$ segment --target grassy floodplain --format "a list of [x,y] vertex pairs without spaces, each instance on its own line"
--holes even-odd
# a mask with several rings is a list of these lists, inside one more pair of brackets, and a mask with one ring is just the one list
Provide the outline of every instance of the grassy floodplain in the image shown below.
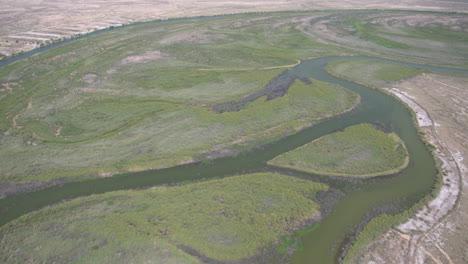
[[[423,35],[413,37],[407,33],[413,15],[438,24],[433,18],[454,18],[455,22],[460,15],[401,12],[352,12],[252,14],[195,21],[174,22],[115,30],[65,45],[0,68],[0,176],[0,183],[14,183],[61,178],[74,179],[85,177],[106,176],[125,171],[139,171],[206,159],[212,152],[247,149],[260,143],[278,139],[326,118],[351,109],[359,100],[359,96],[339,86],[312,79],[294,79],[282,93],[261,93],[275,80],[299,60],[324,56],[349,55],[381,56],[423,63],[466,66],[466,46],[459,25],[440,25],[450,38],[433,37],[428,46]],[[30,258],[72,261],[90,251],[84,262],[100,262],[105,255],[127,262],[129,258],[137,262],[147,261],[152,253],[169,262],[192,262],[197,260],[186,254],[188,247],[220,261],[242,258],[278,241],[289,244],[290,240],[284,237],[317,210],[317,205],[308,200],[295,200],[297,190],[309,182],[287,187],[296,178],[269,178],[258,184],[251,196],[245,194],[252,182],[238,188],[229,188],[243,182],[241,177],[235,177],[220,192],[239,201],[248,197],[245,205],[261,223],[250,229],[239,244],[225,243],[226,248],[219,250],[226,238],[198,233],[212,217],[198,215],[191,210],[202,204],[202,211],[212,212],[220,206],[201,194],[197,197],[172,190],[199,191],[190,188],[210,189],[202,183],[173,187],[160,187],[145,191],[123,191],[79,199],[27,215],[3,227],[0,239],[6,239],[3,257],[21,261]],[[363,199],[353,198],[354,192],[342,199],[353,212],[347,214],[337,206],[337,222],[324,220],[321,225],[314,226],[316,232],[321,232],[319,244],[328,247],[320,252],[319,247],[309,247],[323,263],[332,263],[336,259],[325,252],[337,252],[337,242],[344,233],[374,206],[401,195],[383,181],[398,180],[397,186],[406,186],[401,194],[408,204],[425,194],[420,181],[406,182],[404,177],[368,181],[382,188],[371,186]],[[278,193],[287,193],[285,207],[275,208],[275,212],[257,214],[261,203],[253,203],[256,194],[263,195],[272,185]],[[164,215],[182,232],[171,232],[168,226],[144,222],[151,210],[164,211],[158,206],[175,210]],[[236,105],[240,101],[244,102],[239,110],[220,113],[216,107],[220,105]],[[387,82],[408,76],[406,70],[395,69],[395,76],[380,75]],[[384,222],[374,221],[381,231],[396,223],[390,216]],[[234,217],[228,224],[236,227],[236,233],[245,222]],[[182,222],[178,217],[190,211],[190,221]],[[408,46],[389,47],[388,39]],[[362,243],[367,243],[371,236],[363,233]],[[164,207],[184,200],[187,204]],[[51,244],[42,245],[43,235]],[[238,209],[236,217],[248,212]],[[411,122],[403,123],[412,132]],[[139,256],[131,256],[130,251],[140,252]],[[407,142],[418,142],[417,135]],[[223,230],[232,230],[230,226],[222,226]],[[387,105],[382,104],[382,109],[391,110]],[[431,170],[420,175],[433,175]],[[416,29],[427,26],[418,23]],[[106,183],[106,178],[94,182]],[[148,202],[147,195],[156,198]],[[327,237],[337,240],[324,242]]]
[[[259,93],[282,73],[299,60],[316,57],[346,54],[373,55],[377,53],[392,58],[426,62],[434,61],[434,53],[441,56],[436,58],[440,64],[461,66],[467,63],[461,55],[466,51],[466,44],[457,15],[431,13],[358,11],[345,12],[252,14],[148,25],[115,30],[67,44],[0,68],[0,183],[21,183],[33,181],[46,181],[60,178],[75,179],[85,177],[109,176],[117,173],[169,167],[217,156],[211,153],[235,153],[240,149],[247,149],[259,143],[272,141],[311,125],[321,118],[333,116],[349,109],[357,102],[357,98],[346,90],[312,80],[312,87],[320,87],[320,94],[308,89],[311,103],[301,108],[293,104],[281,110],[278,101],[282,96],[265,95],[241,106],[238,113],[215,113],[216,106],[238,101]],[[372,81],[372,85],[381,85],[421,72],[411,68],[397,68],[386,63],[355,62],[355,66],[331,65],[343,76],[357,72],[364,78],[363,69],[373,72],[378,71],[378,80]],[[421,49],[421,42],[428,36],[427,32],[444,33],[442,37],[432,36],[426,49]],[[402,48],[391,48],[375,38],[387,39],[406,46]],[[261,107],[260,111],[249,111],[248,107]],[[414,19],[421,19],[421,23],[411,26]],[[348,40],[343,46],[341,40]],[[414,35],[415,30],[422,32]]]
[[356,11],[358,12],[336,13],[320,19],[312,20],[310,24],[302,24],[302,30],[315,39],[323,41],[335,46],[375,56],[391,58],[399,60],[459,67],[466,67],[468,64],[466,59],[468,47],[467,37],[464,31],[467,22],[465,14],[453,14],[430,12],[374,11]]
[[401,170],[407,166],[409,161],[408,153],[402,140],[394,133],[387,134],[375,128],[369,124],[362,124],[346,128],[344,131],[334,133],[320,138],[299,148],[283,154],[268,162],[269,164],[277,166],[290,168],[318,174],[346,176],[365,177],[375,176],[395,173]]
[[421,70],[406,66],[393,63],[385,62],[361,60],[341,60],[337,61],[333,61],[327,65],[326,70],[333,75],[360,83],[370,87],[382,87],[389,86],[400,80],[408,78],[428,71],[426,70]]
[[290,14],[272,15],[242,15],[235,18],[229,17],[205,20],[177,22],[115,30],[52,49],[0,69],[0,82],[5,88],[0,93],[0,143],[0,183],[44,181],[60,178],[75,179],[83,177],[109,176],[115,173],[169,167],[184,163],[202,160],[210,153],[232,149],[241,149],[284,136],[308,126],[323,118],[329,117],[350,109],[359,102],[357,95],[341,87],[313,80],[298,80],[279,88],[284,91],[284,96],[273,96],[267,93],[246,103],[239,111],[219,113],[214,110],[214,106],[240,100],[259,93],[289,67],[305,56],[327,55],[339,49],[316,43],[289,24],[272,27],[274,23],[288,21]]
[[288,234],[307,223],[320,218],[319,205],[311,200],[317,192],[328,190],[326,185],[273,173],[257,173],[170,187],[159,187],[138,191],[119,191],[78,199],[38,211],[18,219],[0,228],[0,256],[2,263],[25,263],[29,262],[50,263],[54,262],[81,263],[143,263],[157,261],[164,263],[197,263],[196,259],[185,253],[184,250],[194,250],[205,257],[221,260],[237,260],[250,257],[259,253],[259,249],[276,244],[280,237]]

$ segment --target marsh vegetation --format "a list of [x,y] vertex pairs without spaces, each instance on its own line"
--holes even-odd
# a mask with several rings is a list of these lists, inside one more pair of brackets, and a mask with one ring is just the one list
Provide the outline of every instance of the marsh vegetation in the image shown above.
[[197,258],[192,257],[183,251],[195,252],[207,258],[221,260],[238,260],[258,254],[260,249],[277,244],[281,236],[286,236],[296,229],[320,219],[319,205],[310,199],[318,192],[327,190],[328,186],[309,181],[272,173],[258,173],[169,187],[157,187],[140,191],[121,191],[82,198],[27,215],[3,227],[0,232],[0,253],[3,263],[20,263],[31,262],[50,263],[54,262],[67,263],[120,263],[152,261],[156,259],[165,263],[179,262],[186,263],[198,263]]
[[408,165],[409,159],[406,148],[402,140],[395,133],[387,134],[378,130],[369,124],[362,124],[354,126],[348,127],[344,131],[338,132],[322,137],[303,146],[281,155],[268,162],[270,164],[277,166],[296,169],[317,174],[362,177],[367,177],[392,174],[401,170]]
[[[2,259],[7,262],[142,262],[157,259],[183,263],[248,261],[267,249],[290,255],[297,248],[297,236],[304,237],[304,248],[291,260],[296,264],[312,257],[322,263],[333,263],[343,241],[360,246],[402,218],[392,215],[376,218],[368,229],[356,229],[378,214],[385,213],[407,215],[410,208],[432,191],[437,173],[431,155],[420,140],[409,112],[389,96],[327,75],[323,69],[329,61],[328,70],[342,77],[371,86],[383,86],[425,71],[384,61],[339,61],[335,58],[307,60],[312,58],[345,55],[381,56],[418,62],[466,67],[466,43],[461,29],[466,19],[457,14],[369,11],[331,12],[253,14],[151,24],[113,30],[66,44],[0,68],[0,183],[12,184],[54,180],[58,182],[88,180],[88,184],[73,183],[50,191],[96,184],[96,190],[82,190],[82,194],[152,186],[150,177],[163,179],[159,183],[173,183],[171,176],[185,182],[179,186],[161,186],[149,189],[111,192],[76,199],[46,208],[21,217],[0,228]],[[319,210],[324,203],[314,195],[329,188],[315,181],[324,179],[308,172],[359,176],[392,175],[407,165],[409,152],[413,164],[400,174],[380,179],[326,178],[342,196],[325,209],[331,214],[325,219],[319,219]],[[430,46],[424,48],[419,44],[429,38],[425,33],[411,35],[411,29],[428,28],[437,34],[439,26],[447,32],[442,37],[430,36]],[[0,213],[18,212],[11,205],[21,204],[22,195],[4,198]],[[288,176],[271,173],[277,169],[264,163],[282,153],[275,161],[297,170],[282,169]],[[186,173],[191,170],[225,178],[194,183],[205,175]],[[363,122],[380,124],[396,134],[386,134]],[[322,223],[302,232],[293,232],[318,220]],[[48,190],[43,191],[39,204],[47,204]],[[133,175],[142,185],[124,184]],[[54,201],[68,198],[67,194],[57,194]],[[412,24],[414,18],[422,18],[426,23]],[[234,156],[231,162],[213,158]],[[113,178],[95,179],[130,172]],[[120,184],[102,187],[109,182]],[[79,197],[78,189],[71,198]],[[293,68],[299,59],[304,62]],[[356,230],[365,230],[360,237]]]

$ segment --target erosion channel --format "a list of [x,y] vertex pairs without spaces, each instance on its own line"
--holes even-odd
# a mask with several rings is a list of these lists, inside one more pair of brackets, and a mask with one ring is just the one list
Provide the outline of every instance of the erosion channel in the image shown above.
[[[329,185],[331,190],[318,199],[325,217],[313,230],[301,236],[302,249],[296,251],[292,257],[292,263],[325,263],[336,263],[356,234],[370,219],[383,213],[394,214],[407,210],[431,192],[437,180],[437,169],[432,155],[419,136],[412,116],[408,109],[394,98],[379,91],[333,77],[323,69],[331,61],[343,59],[365,59],[391,62],[428,70],[452,72],[467,72],[462,70],[419,65],[378,58],[356,57],[327,57],[303,61],[285,74],[302,79],[312,78],[322,81],[340,85],[361,95],[361,103],[350,112],[329,119],[295,134],[234,157],[219,158],[209,163],[196,163],[158,170],[124,174],[106,178],[69,183],[34,192],[20,194],[0,199],[0,226],[22,215],[49,205],[78,197],[118,190],[144,188],[157,185],[192,181],[257,172],[278,171],[284,174],[303,178]],[[268,166],[266,162],[281,154],[296,148],[323,136],[343,129],[349,126],[363,123],[371,123],[382,129],[397,133],[405,143],[410,157],[409,166],[398,174],[368,179],[323,176]]]

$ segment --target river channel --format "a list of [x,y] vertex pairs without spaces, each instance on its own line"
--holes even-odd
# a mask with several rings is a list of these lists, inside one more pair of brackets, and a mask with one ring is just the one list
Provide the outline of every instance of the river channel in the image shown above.
[[[33,192],[14,195],[0,200],[0,226],[26,213],[66,200],[84,196],[118,190],[144,188],[156,185],[198,180],[262,171],[277,171],[278,169],[266,165],[267,161],[283,153],[291,150],[327,134],[361,123],[373,123],[386,130],[395,132],[405,141],[410,157],[410,162],[407,168],[395,175],[353,181],[346,178],[324,176],[285,170],[281,172],[302,177],[321,182],[342,193],[341,197],[334,205],[330,213],[323,219],[318,227],[302,237],[303,248],[295,253],[292,258],[292,263],[336,263],[342,242],[354,235],[357,228],[362,222],[380,213],[397,213],[407,209],[431,192],[437,178],[437,170],[431,154],[419,136],[411,115],[407,108],[394,98],[380,91],[366,87],[331,76],[323,69],[329,62],[342,59],[360,59],[392,62],[422,69],[450,72],[468,72],[463,70],[420,65],[379,58],[357,57],[325,57],[302,62],[287,73],[302,78],[311,78],[340,85],[361,95],[361,102],[354,110],[339,116],[325,120],[318,124],[275,142],[235,156],[217,159],[210,163],[189,164],[161,170],[122,174],[112,177],[64,184]],[[0,67],[14,62],[13,58],[8,61],[0,62]],[[39,52],[35,51],[29,54],[22,54],[20,59]],[[45,47],[41,52],[54,47]]]

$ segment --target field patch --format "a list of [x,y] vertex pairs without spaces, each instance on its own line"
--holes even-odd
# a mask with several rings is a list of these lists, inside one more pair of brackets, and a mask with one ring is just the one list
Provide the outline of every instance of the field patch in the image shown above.
[[15,263],[38,262],[51,263],[55,261],[71,263],[141,263],[147,261],[167,260],[162,263],[196,263],[195,259],[185,253],[181,249],[192,249],[210,258],[221,260],[236,260],[249,257],[259,253],[259,249],[276,243],[280,237],[292,233],[295,229],[320,218],[319,205],[310,199],[318,192],[327,190],[328,186],[309,181],[273,173],[257,173],[171,187],[156,187],[151,189],[138,191],[118,191],[74,200],[26,215],[0,228],[0,255],[4,263]]
[[362,124],[347,128],[343,131],[324,136],[301,147],[281,155],[268,162],[269,164],[277,166],[285,167],[318,174],[347,176],[366,177],[396,173],[407,166],[409,159],[407,151],[402,140],[395,133],[387,134],[378,130],[369,124]]

